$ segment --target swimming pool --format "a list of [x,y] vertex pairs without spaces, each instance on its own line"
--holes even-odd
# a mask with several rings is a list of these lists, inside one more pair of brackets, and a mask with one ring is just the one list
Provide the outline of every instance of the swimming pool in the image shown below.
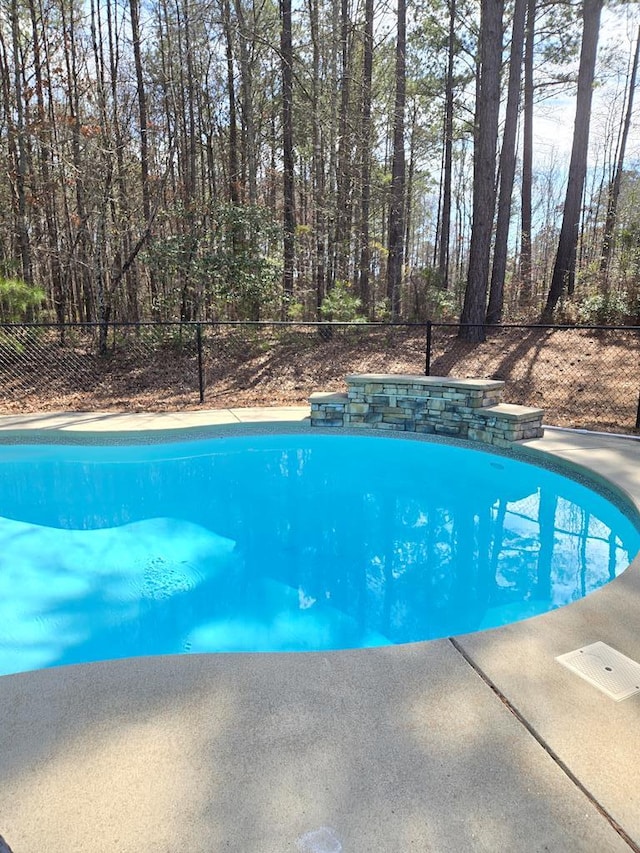
[[0,674],[64,664],[130,656],[189,652],[326,650],[412,642],[479,630],[541,613],[582,597],[622,572],[640,548],[640,535],[634,517],[579,481],[503,455],[446,444],[378,437],[295,434],[259,435],[124,445],[17,444],[0,446]]

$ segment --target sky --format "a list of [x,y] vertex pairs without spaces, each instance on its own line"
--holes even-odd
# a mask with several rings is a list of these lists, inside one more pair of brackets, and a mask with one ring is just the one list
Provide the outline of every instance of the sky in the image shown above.
[[[623,108],[625,75],[630,65],[637,35],[640,18],[637,2],[615,9],[604,9],[602,14],[598,61],[592,108],[592,120],[590,138],[590,166],[596,166],[602,162],[603,150],[607,134],[613,124],[616,128]],[[575,113],[575,94],[557,97],[545,103],[537,105],[534,116],[534,144],[536,161],[539,166],[554,162],[562,171],[568,167],[571,151]],[[630,131],[625,162],[629,164],[640,160],[640,94],[637,90],[633,109],[637,114]],[[604,60],[609,54],[619,67],[619,73],[607,72]]]

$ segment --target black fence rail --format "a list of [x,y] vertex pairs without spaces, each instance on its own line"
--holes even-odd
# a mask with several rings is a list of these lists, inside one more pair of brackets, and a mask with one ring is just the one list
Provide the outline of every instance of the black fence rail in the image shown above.
[[509,325],[486,327],[486,340],[478,344],[464,341],[456,324],[393,324],[204,322],[200,323],[174,323],[110,324],[107,330],[95,324],[0,324],[0,411],[14,412],[105,409],[133,411],[207,407],[302,404],[314,390],[343,390],[343,377],[350,373],[403,373],[490,377],[504,380],[506,401],[544,407],[546,423],[629,433],[640,428],[640,327],[557,327]]

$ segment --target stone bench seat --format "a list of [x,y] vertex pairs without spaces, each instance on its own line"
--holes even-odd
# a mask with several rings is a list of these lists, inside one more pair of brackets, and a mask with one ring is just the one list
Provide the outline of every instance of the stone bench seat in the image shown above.
[[345,377],[346,385],[360,385],[379,384],[393,386],[402,386],[411,385],[429,387],[446,387],[454,389],[487,390],[502,389],[506,383],[502,380],[428,376],[405,374],[350,374]]
[[535,408],[505,403],[501,401],[504,382],[500,380],[393,374],[352,374],[345,378],[348,388],[347,393],[319,392],[311,394],[311,426],[347,426],[355,428],[408,431],[459,437],[506,447],[515,441],[542,436],[543,410]]
[[463,401],[471,408],[493,405],[500,402],[505,381],[481,379],[460,379],[451,377],[381,374],[355,374],[344,377],[348,387],[349,399],[358,402],[363,402],[365,398],[375,395],[379,397],[403,398],[407,397],[419,399],[428,398]]

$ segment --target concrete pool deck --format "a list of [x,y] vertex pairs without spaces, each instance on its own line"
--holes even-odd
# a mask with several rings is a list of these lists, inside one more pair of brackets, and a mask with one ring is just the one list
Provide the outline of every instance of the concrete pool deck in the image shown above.
[[[212,853],[231,851],[238,853],[376,853],[492,851],[640,851],[640,693],[617,704],[557,663],[554,657],[600,639],[640,662],[640,559],[619,578],[579,603],[532,619],[481,633],[411,645],[332,653],[173,656],[124,660],[37,671],[0,678],[0,832],[15,853]],[[165,414],[60,414],[0,416],[0,429],[119,430],[304,421],[307,408],[239,410]],[[640,508],[640,441],[548,429],[544,438],[521,443],[533,453],[545,452],[589,469],[619,485]]]

